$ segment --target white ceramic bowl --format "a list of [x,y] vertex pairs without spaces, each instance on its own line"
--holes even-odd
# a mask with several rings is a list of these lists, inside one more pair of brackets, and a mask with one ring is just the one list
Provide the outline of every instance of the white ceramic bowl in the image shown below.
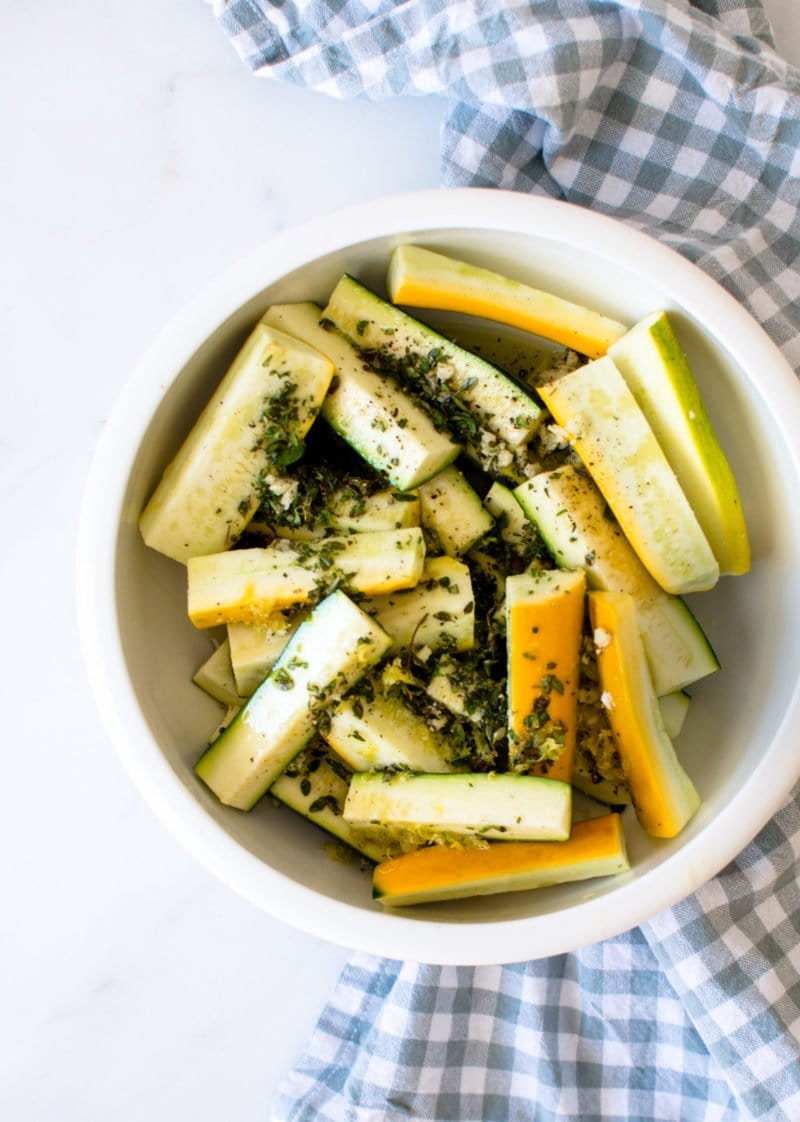
[[[98,447],[85,499],[79,542],[79,609],[89,674],[112,741],[148,803],[202,863],[243,896],[291,924],[340,943],[393,957],[443,963],[495,963],[552,955],[619,933],[678,901],[720,870],[749,841],[786,798],[800,771],[796,739],[800,716],[800,388],[787,364],[756,323],[727,293],[671,250],[611,219],[553,201],[495,191],[467,190],[418,193],[358,206],[280,235],[225,274],[169,325],[140,363],[120,399]],[[744,578],[725,578],[713,592],[693,599],[695,609],[721,659],[723,670],[698,686],[678,752],[705,800],[699,813],[677,840],[650,841],[626,814],[633,871],[624,877],[386,913],[371,900],[369,875],[326,859],[316,828],[266,799],[249,815],[222,807],[191,771],[219,711],[191,682],[191,674],[210,650],[208,638],[186,621],[184,568],[145,548],[136,525],[143,504],[252,324],[271,302],[315,299],[323,303],[342,270],[381,288],[390,249],[405,239],[486,264],[631,323],[657,307],[670,309],[741,487],[753,545],[753,571]]]

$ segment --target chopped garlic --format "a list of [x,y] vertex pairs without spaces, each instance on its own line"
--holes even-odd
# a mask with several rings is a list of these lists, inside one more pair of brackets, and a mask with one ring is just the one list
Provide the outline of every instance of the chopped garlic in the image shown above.
[[269,491],[278,496],[282,507],[288,510],[296,499],[299,492],[299,480],[293,479],[287,476],[280,476],[270,473],[264,477],[264,482]]
[[593,639],[595,648],[598,653],[605,649],[611,643],[611,636],[604,628],[595,628],[593,635]]
[[558,442],[559,446],[566,446],[570,440],[569,434],[565,428],[557,424],[554,423],[547,426],[548,430]]
[[381,673],[381,677],[383,689],[388,692],[391,687],[398,684],[417,684],[417,680],[412,673],[407,670],[400,658],[395,658],[384,667]]

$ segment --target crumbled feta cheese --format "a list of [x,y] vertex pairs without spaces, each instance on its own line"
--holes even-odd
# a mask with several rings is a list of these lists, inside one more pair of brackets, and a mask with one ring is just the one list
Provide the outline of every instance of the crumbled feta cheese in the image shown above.
[[493,471],[511,466],[513,460],[513,452],[494,434],[484,429],[481,433],[478,448],[479,455],[484,464],[490,464]]
[[542,466],[538,461],[532,460],[528,460],[520,465],[521,472],[526,479],[531,479],[542,470]]
[[611,641],[611,636],[604,628],[595,628],[593,635],[593,639],[596,651],[599,653],[607,647]]
[[600,699],[601,703],[605,709],[611,711],[614,707],[614,701],[612,695],[607,691],[603,691]]
[[544,426],[537,435],[537,446],[539,451],[543,456],[547,456],[557,451],[567,448],[569,444],[569,438],[565,429],[554,423]]

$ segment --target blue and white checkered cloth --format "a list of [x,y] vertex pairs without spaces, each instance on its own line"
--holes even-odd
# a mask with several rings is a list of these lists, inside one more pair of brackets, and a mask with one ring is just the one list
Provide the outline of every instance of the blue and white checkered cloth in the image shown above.
[[[800,366],[800,74],[776,54],[760,0],[275,0],[213,0],[222,27],[253,71],[343,97],[437,94],[452,102],[443,133],[442,179],[449,185],[499,186],[554,196],[622,218],[688,256],[738,297],[764,326],[797,371]],[[302,1057],[284,1082],[273,1116],[282,1122],[389,1122],[416,1119],[474,1122],[593,1122],[740,1122],[745,1119],[800,1121],[800,791],[796,793],[740,857],[692,897],[634,931],[575,953],[513,966],[444,968],[356,956],[346,968]]]

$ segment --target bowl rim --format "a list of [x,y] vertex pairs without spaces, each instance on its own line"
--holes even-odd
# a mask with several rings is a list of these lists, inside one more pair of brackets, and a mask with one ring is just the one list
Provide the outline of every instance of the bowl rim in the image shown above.
[[800,757],[785,730],[800,723],[800,682],[796,687],[778,730],[762,759],[752,776],[763,775],[762,800],[751,799],[747,785],[715,816],[716,845],[707,846],[706,828],[653,870],[637,878],[623,878],[613,894],[582,901],[543,915],[486,922],[445,923],[394,912],[371,911],[320,895],[265,864],[227,834],[190,793],[161,752],[139,706],[125,663],[115,599],[116,555],[121,514],[131,467],[143,436],[167,389],[204,340],[259,291],[315,258],[379,237],[459,228],[547,236],[579,251],[589,244],[593,253],[632,272],[656,274],[664,291],[677,293],[699,327],[719,339],[719,322],[734,324],[727,344],[745,371],[759,371],[758,390],[800,479],[800,387],[790,366],[750,313],[701,269],[648,235],[609,216],[554,199],[484,188],[455,188],[385,196],[332,212],[277,234],[214,279],[166,325],[133,370],[113,408],[96,447],[85,486],[77,537],[77,609],[81,645],[90,684],[107,734],[136,787],[164,825],[212,873],[263,910],[308,933],[360,951],[430,963],[465,965],[508,963],[564,953],[621,933],[674,905],[712,878],[751,841],[784,802],[800,773]]

